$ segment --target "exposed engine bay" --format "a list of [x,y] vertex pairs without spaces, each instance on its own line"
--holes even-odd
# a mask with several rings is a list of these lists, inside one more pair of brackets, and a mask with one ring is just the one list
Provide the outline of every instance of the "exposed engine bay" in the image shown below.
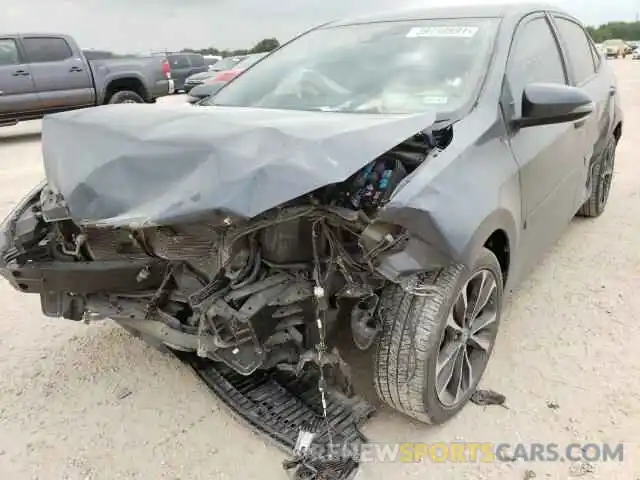
[[449,143],[451,127],[437,131],[417,134],[369,164],[346,181],[320,189],[247,221],[216,215],[211,221],[140,229],[81,227],[65,216],[64,202],[47,187],[23,212],[14,226],[14,246],[5,263],[50,262],[50,272],[40,263],[41,279],[17,278],[19,288],[24,291],[40,290],[44,314],[74,319],[110,318],[145,338],[181,351],[196,351],[201,357],[223,362],[245,376],[259,369],[279,368],[300,371],[308,362],[341,364],[340,356],[330,351],[329,339],[341,319],[348,319],[357,347],[368,349],[376,337],[375,315],[380,291],[388,280],[376,267],[376,259],[408,239],[399,227],[375,222],[376,212],[414,169]]

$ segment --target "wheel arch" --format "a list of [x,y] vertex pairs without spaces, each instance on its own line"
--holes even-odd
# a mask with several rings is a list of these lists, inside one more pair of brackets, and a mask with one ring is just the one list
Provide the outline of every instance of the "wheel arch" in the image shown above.
[[501,209],[493,212],[483,221],[475,231],[469,242],[466,250],[464,263],[468,265],[472,264],[479,255],[483,248],[490,250],[496,257],[500,265],[503,276],[503,282],[506,284],[507,279],[511,270],[513,262],[513,251],[517,241],[517,234],[516,223],[513,217],[509,211]]
[[108,103],[110,98],[119,91],[128,90],[135,92],[146,101],[149,97],[149,93],[142,79],[141,79],[136,76],[126,76],[110,79],[106,85],[104,100],[105,103]]
[[[514,247],[517,243],[518,230],[513,216],[506,208],[492,211],[476,228],[469,223],[460,224],[457,229],[443,231],[435,226],[429,215],[424,212],[420,216],[413,215],[413,224],[420,224],[422,228],[420,234],[414,231],[408,242],[402,250],[380,255],[377,270],[390,280],[394,281],[403,276],[436,268],[443,268],[452,264],[460,264],[466,268],[471,269],[485,247],[497,256],[505,282],[512,268]],[[407,226],[406,220],[395,224]]]

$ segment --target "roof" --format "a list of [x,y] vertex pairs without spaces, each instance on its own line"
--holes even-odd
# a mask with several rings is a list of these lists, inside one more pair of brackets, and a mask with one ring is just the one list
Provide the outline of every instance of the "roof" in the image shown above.
[[415,20],[445,18],[502,18],[508,16],[519,16],[530,12],[543,10],[564,12],[556,6],[546,3],[512,3],[492,4],[481,4],[460,5],[441,7],[429,7],[409,8],[393,10],[340,20],[328,24],[325,26],[333,26],[391,21]]

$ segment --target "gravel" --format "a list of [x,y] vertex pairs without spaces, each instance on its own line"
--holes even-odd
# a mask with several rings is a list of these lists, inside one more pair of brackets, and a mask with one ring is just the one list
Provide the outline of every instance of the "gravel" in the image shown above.
[[[606,213],[597,220],[576,220],[508,303],[497,346],[481,387],[505,394],[510,409],[470,405],[444,427],[423,426],[382,407],[364,430],[372,440],[395,442],[551,442],[556,443],[625,442],[625,462],[584,463],[412,464],[364,464],[359,475],[361,479],[414,478],[493,480],[531,478],[566,479],[576,475],[589,479],[626,480],[640,478],[640,404],[640,354],[637,347],[640,340],[640,168],[632,138],[640,124],[640,63],[622,59],[611,62],[618,74],[627,120],[618,153],[613,190]],[[189,370],[173,358],[152,350],[109,322],[86,325],[63,320],[47,319],[40,314],[39,297],[19,294],[2,281],[0,293],[0,479],[248,479],[275,480],[285,478],[280,466],[282,453],[233,419]],[[42,176],[38,122],[29,122],[0,130],[0,214],[5,214]],[[369,357],[353,353],[349,356],[361,373],[356,380],[367,396],[374,401]],[[166,101],[183,101],[178,96]]]

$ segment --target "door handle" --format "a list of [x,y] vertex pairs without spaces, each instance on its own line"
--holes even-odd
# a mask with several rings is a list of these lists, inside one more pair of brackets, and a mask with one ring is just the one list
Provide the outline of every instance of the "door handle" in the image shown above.
[[71,67],[69,71],[72,72],[79,72],[83,71],[83,69],[79,67],[75,66],[73,67]]
[[574,128],[578,129],[582,127],[586,123],[586,119],[582,119],[574,122]]
[[11,75],[16,76],[29,76],[29,72],[28,72],[24,70],[17,70]]

